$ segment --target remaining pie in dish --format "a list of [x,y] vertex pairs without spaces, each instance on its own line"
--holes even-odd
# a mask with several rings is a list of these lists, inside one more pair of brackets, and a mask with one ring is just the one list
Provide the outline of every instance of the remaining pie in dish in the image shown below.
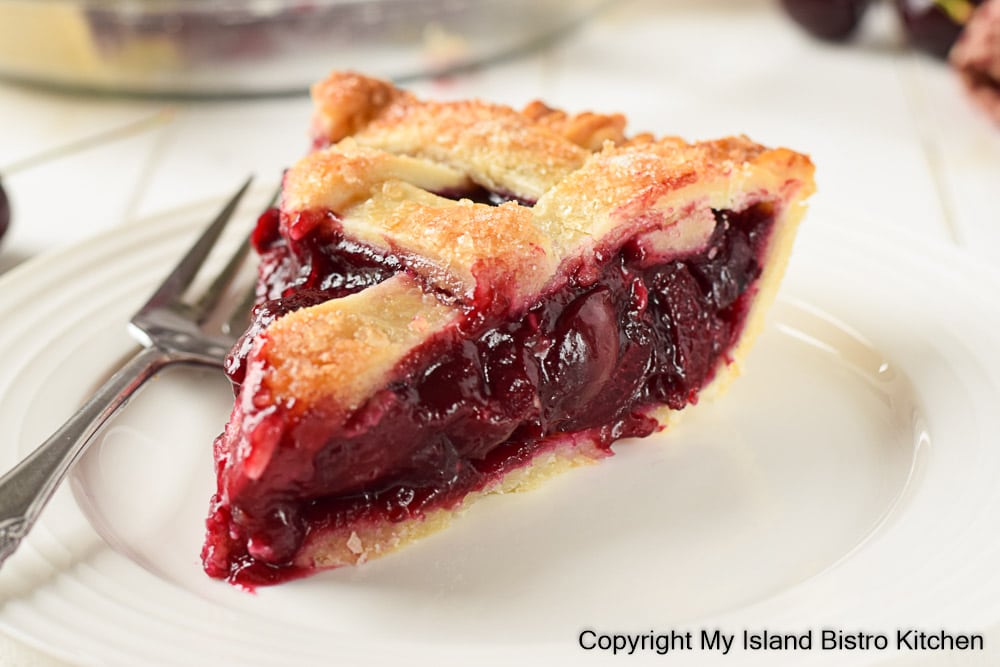
[[426,102],[385,82],[349,73],[335,73],[315,87],[315,150],[286,172],[281,205],[262,216],[253,238],[261,259],[255,322],[231,353],[228,370],[238,393],[232,417],[215,445],[218,488],[212,502],[203,560],[208,574],[250,587],[377,557],[444,526],[454,512],[484,494],[518,489],[554,471],[607,456],[615,439],[652,434],[666,425],[672,413],[722,389],[733,378],[782,276],[804,200],[814,189],[810,159],[787,149],[768,149],[741,137],[691,144],[676,138],[626,137],[621,115],[567,114],[536,102],[523,111],[478,101]]

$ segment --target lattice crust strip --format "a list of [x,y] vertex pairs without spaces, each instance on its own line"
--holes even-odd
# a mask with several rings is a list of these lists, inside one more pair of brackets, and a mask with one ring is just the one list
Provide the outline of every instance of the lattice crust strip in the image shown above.
[[[474,101],[445,103],[421,101],[382,82],[339,72],[317,87],[317,128],[325,128],[324,139],[339,141],[306,157],[289,171],[283,203],[285,213],[316,210],[336,212],[345,235],[399,256],[405,267],[468,304],[475,294],[503,286],[515,307],[556,277],[560,266],[639,234],[648,234],[651,246],[666,254],[691,251],[711,233],[711,209],[742,209],[769,193],[777,200],[783,199],[788,174],[802,174],[787,187],[799,187],[812,167],[804,156],[784,149],[768,150],[742,137],[692,144],[674,138],[625,140],[621,116],[569,115],[536,102],[521,113],[505,107]],[[460,193],[474,184],[538,202],[532,208],[512,202],[499,207],[445,199],[430,193]],[[672,229],[681,219],[703,221],[693,231]],[[591,145],[598,138],[604,139],[598,151],[592,153],[573,142]]]
[[[336,225],[345,236],[392,255],[420,281],[398,280],[322,306],[323,318],[349,306],[352,316],[338,319],[338,333],[362,341],[375,334],[386,293],[414,306],[406,311],[418,330],[437,329],[484,295],[517,311],[571,270],[578,271],[636,237],[648,250],[664,258],[694,252],[704,247],[716,224],[712,209],[741,210],[764,199],[775,204],[776,227],[798,221],[802,201],[812,192],[812,166],[807,157],[786,149],[767,149],[742,136],[691,144],[677,138],[625,137],[621,115],[578,114],[574,117],[534,102],[522,112],[478,101],[424,102],[388,83],[351,74],[336,73],[313,89],[317,110],[314,122],[318,149],[293,166],[286,175],[282,209],[287,235],[303,235],[312,230],[299,226],[291,230],[288,222],[304,211],[333,212],[334,216],[310,216],[313,223]],[[513,201],[495,206],[440,196],[468,191],[475,185],[534,204],[530,206]],[[448,295],[452,316],[421,292],[429,287]],[[293,315],[297,327],[304,332],[312,308]],[[308,363],[306,356],[287,367]],[[361,368],[348,367],[346,373],[361,373]]]

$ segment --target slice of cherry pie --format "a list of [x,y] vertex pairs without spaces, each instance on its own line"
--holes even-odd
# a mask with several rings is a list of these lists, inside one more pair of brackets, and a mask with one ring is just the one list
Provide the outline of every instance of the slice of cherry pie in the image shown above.
[[238,393],[230,421],[215,445],[219,489],[212,502],[203,561],[208,574],[246,585],[268,583],[380,556],[445,525],[453,514],[484,494],[517,490],[554,471],[607,456],[614,440],[657,432],[675,412],[725,387],[757,331],[782,275],[805,199],[814,189],[810,159],[787,149],[768,149],[741,137],[698,143],[643,135],[626,139],[621,115],[567,114],[536,102],[521,112],[484,102],[429,102],[377,80],[337,72],[315,87],[315,150],[285,174],[281,207],[262,216],[253,238],[261,259],[256,321],[231,353],[228,370]]

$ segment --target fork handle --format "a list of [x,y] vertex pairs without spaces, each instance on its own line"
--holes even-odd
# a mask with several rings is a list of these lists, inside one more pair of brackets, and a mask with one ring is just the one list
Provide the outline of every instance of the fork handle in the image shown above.
[[74,463],[85,450],[104,423],[125,404],[142,384],[163,367],[178,360],[159,349],[153,347],[142,349],[102,385],[93,396],[50,437],[0,479],[0,565],[15,551],[61,483]]

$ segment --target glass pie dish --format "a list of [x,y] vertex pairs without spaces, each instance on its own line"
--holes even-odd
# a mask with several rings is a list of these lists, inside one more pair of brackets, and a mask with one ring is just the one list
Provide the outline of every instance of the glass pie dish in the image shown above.
[[67,89],[131,94],[205,97],[298,94],[331,68],[354,69],[397,80],[442,74],[507,56],[547,42],[586,18],[609,0],[221,0],[210,2],[191,0],[0,0],[0,78]]

